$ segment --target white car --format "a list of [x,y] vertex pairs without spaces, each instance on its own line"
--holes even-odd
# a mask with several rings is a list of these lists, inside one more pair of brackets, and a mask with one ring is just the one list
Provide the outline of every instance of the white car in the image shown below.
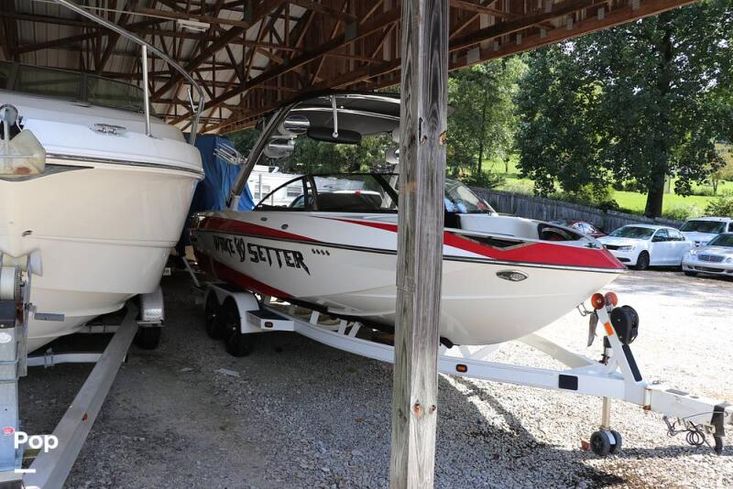
[[682,263],[682,269],[686,275],[694,276],[700,273],[713,274],[733,277],[733,232],[719,234],[709,242],[707,246],[691,249],[685,256]]
[[688,240],[676,229],[670,227],[640,224],[622,226],[608,235],[597,239],[620,261],[641,270],[654,266],[680,266],[685,255],[694,245],[693,241]]
[[695,243],[695,246],[705,246],[711,240],[721,233],[728,232],[733,232],[733,219],[726,217],[703,217],[699,218],[689,219],[681,226],[680,230],[686,237]]

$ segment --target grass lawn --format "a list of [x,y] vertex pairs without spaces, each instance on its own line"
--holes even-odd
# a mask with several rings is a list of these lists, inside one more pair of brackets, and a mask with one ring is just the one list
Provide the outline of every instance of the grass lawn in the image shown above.
[[[704,214],[704,210],[707,205],[715,197],[701,196],[682,196],[672,193],[664,194],[663,209],[663,213],[666,214],[683,207],[695,207],[690,209],[690,217],[697,217]],[[626,209],[634,213],[643,213],[646,203],[646,195],[640,193],[623,191],[614,191],[612,195],[614,199],[622,209]]]
[[[532,180],[520,177],[519,170],[517,166],[517,157],[513,156],[506,167],[503,161],[485,161],[483,166],[486,170],[502,176],[505,181],[497,190],[528,194],[532,194],[533,188]],[[687,208],[691,217],[703,216],[706,205],[716,197],[695,195],[684,197],[672,192],[664,195],[663,214],[679,214],[680,208]],[[612,196],[622,209],[633,213],[642,214],[646,204],[646,195],[641,193],[622,191],[613,191]],[[733,182],[720,182],[719,193],[728,193],[733,191]],[[694,187],[701,187],[695,184]]]

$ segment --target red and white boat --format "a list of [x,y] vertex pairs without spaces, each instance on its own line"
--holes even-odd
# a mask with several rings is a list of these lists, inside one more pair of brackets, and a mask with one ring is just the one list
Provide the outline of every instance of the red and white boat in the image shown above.
[[[267,196],[252,212],[222,211],[201,213],[195,216],[192,228],[192,241],[200,267],[220,280],[260,293],[323,310],[337,316],[357,318],[375,325],[393,328],[395,319],[397,252],[397,174],[304,175],[283,184],[293,196],[289,203],[273,206]],[[596,241],[565,227],[516,217],[497,215],[490,206],[459,182],[447,180],[445,194],[446,215],[440,333],[445,344],[495,344],[521,337],[537,330],[571,310],[622,272],[625,267]],[[361,135],[392,131],[399,123],[399,99],[381,95],[358,95],[324,96],[297,104],[291,109],[300,125],[308,124],[307,134],[318,139],[330,139],[336,118],[339,132],[356,141]]]

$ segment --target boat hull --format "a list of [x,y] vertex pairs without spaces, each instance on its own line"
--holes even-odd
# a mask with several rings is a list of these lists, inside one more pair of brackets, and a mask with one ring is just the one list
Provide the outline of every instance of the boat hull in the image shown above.
[[[382,223],[330,222],[319,227],[319,217],[293,218],[293,213],[256,212],[243,214],[236,219],[210,216],[193,229],[193,241],[200,266],[221,280],[268,295],[315,304],[328,308],[334,314],[359,317],[390,326],[395,324],[397,255],[396,250],[396,229]],[[495,344],[518,338],[537,330],[566,313],[615,278],[622,270],[621,265],[614,268],[573,267],[492,259],[460,249],[451,234],[444,248],[440,335],[454,344]],[[327,238],[336,226],[336,232],[350,237],[337,244]],[[295,228],[298,224],[311,231],[307,239]],[[510,274],[523,279],[515,281],[504,279]],[[575,248],[579,254],[589,251]]]
[[154,291],[158,284],[170,249],[178,240],[199,174],[192,172],[154,167],[137,167],[66,159],[60,167],[49,160],[46,173],[26,180],[0,180],[0,252],[7,257],[16,257],[20,263],[31,256],[32,270],[30,300],[36,313],[63,314],[63,321],[39,320],[31,313],[28,326],[28,350],[33,351],[59,336],[75,332],[91,318],[120,309],[129,297]]

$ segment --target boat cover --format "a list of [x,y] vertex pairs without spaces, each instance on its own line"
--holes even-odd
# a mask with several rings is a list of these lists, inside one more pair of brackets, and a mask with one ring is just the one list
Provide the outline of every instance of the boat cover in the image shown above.
[[[197,135],[195,146],[200,150],[205,178],[199,182],[194,194],[185,228],[178,246],[184,246],[189,244],[189,225],[190,217],[197,212],[213,210],[222,210],[226,208],[226,203],[229,193],[240,167],[228,163],[223,159],[215,155],[215,150],[222,147],[227,148],[234,148],[233,144],[228,138],[216,135]],[[254,207],[254,202],[248,186],[245,186],[239,203],[238,210],[243,211],[251,211]]]

